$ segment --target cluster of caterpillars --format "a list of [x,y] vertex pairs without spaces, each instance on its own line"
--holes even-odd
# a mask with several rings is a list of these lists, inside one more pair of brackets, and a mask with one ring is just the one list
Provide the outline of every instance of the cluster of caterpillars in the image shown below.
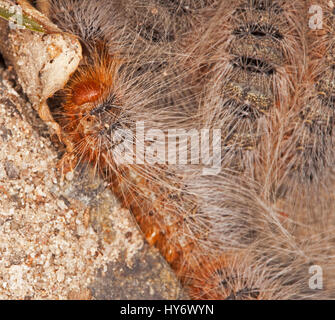
[[[104,0],[98,1],[50,0],[49,16],[65,31],[74,33],[82,42],[86,56],[78,70],[61,93],[64,102],[56,108],[55,116],[71,144],[68,148],[75,164],[87,160],[103,175],[125,206],[131,209],[149,243],[156,246],[172,267],[193,299],[253,299],[330,297],[334,291],[334,255],[330,247],[334,237],[334,200],[328,191],[333,187],[329,177],[333,163],[334,75],[334,4],[321,0],[320,7],[323,12],[323,29],[315,31],[308,26],[310,1],[260,0],[136,0],[132,1]],[[185,166],[145,163],[119,164],[113,152],[117,144],[113,136],[117,129],[134,130],[140,120],[150,129],[191,128],[219,128],[221,132],[221,172],[214,176],[201,176],[202,164]],[[314,291],[309,285],[309,266],[313,264],[320,264],[328,275],[326,288]],[[132,141],[139,150],[153,141]]]

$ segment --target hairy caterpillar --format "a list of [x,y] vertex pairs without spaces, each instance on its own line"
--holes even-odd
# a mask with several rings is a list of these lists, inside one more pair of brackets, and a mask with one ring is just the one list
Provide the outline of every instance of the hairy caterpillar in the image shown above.
[[[132,210],[149,243],[158,247],[194,299],[271,299],[334,298],[334,212],[332,160],[333,89],[332,36],[334,29],[332,8],[325,1],[323,8],[326,18],[324,31],[317,34],[307,28],[309,1],[260,0],[180,1],[55,0],[50,2],[50,17],[65,31],[71,32],[79,37],[86,52],[85,59],[60,96],[63,101],[53,112],[68,139],[68,156],[73,162],[88,161],[103,175],[126,206]],[[136,146],[135,151],[147,150],[156,143],[154,134],[148,139],[135,138],[128,133],[137,131],[138,122],[153,130],[219,128],[221,132],[221,173],[214,176],[201,176],[203,164],[179,166],[167,163],[151,164],[157,160],[154,152],[145,154],[147,159],[125,164],[118,162],[118,144]],[[309,268],[312,264],[323,267],[325,281],[323,291],[309,288]],[[115,137],[118,129],[124,129],[125,136]]]

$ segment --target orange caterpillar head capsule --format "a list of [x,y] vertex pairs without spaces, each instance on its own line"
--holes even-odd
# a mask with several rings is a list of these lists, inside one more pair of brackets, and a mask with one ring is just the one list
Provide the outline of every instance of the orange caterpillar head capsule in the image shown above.
[[80,106],[86,103],[92,103],[96,101],[100,98],[103,93],[103,91],[100,84],[96,81],[90,80],[86,81],[83,81],[76,84],[72,87],[72,100],[74,104],[75,105]]
[[113,131],[121,126],[122,116],[121,94],[117,91],[115,83],[117,83],[117,71],[121,61],[106,54],[102,58],[98,56],[92,59],[92,65],[84,65],[79,68],[77,72],[69,82],[64,91],[65,95],[65,101],[63,105],[63,115],[61,122],[64,132],[71,144],[70,151],[74,154],[76,161],[86,160],[94,164],[102,170],[106,163],[113,160],[108,158],[108,151],[113,148]]

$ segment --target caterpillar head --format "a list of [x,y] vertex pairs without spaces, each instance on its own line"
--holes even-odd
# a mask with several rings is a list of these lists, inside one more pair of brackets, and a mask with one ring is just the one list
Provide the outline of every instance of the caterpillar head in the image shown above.
[[114,161],[110,155],[111,151],[122,141],[116,136],[117,130],[126,127],[127,117],[122,104],[122,94],[116,84],[118,82],[117,75],[118,69],[120,65],[120,61],[108,56],[103,57],[89,65],[85,64],[79,68],[77,72],[69,82],[64,90],[64,102],[62,106],[62,115],[60,120],[65,134],[71,142],[70,150],[73,154],[78,162],[84,160],[91,162],[98,168],[103,169],[107,162]]

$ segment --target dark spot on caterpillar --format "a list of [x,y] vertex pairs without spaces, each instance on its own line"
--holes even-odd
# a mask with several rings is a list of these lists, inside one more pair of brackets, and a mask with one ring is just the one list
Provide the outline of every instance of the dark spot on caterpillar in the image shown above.
[[326,96],[322,94],[319,94],[318,96],[319,98],[323,103],[325,105],[332,109],[335,109],[335,97],[334,95]]
[[165,32],[161,30],[150,25],[143,27],[139,30],[139,34],[145,39],[148,41],[155,43],[164,42],[171,42],[175,40],[175,36],[171,31],[169,32]]
[[[228,285],[234,281],[235,277],[233,276],[226,276],[228,277],[224,277],[226,278],[220,281],[220,285],[225,288],[229,288]],[[216,272],[218,275],[223,276],[224,274],[224,273],[221,269],[217,269]]]
[[254,105],[248,104],[242,104],[237,101],[238,100],[233,99],[229,99],[223,103],[222,108],[231,108],[233,112],[232,113],[238,117],[240,119],[245,119],[256,120],[261,114]]
[[[219,275],[219,276],[223,276],[224,273],[223,272],[220,268],[216,270],[215,273]],[[226,280],[222,281],[223,282]]]
[[193,11],[208,7],[214,4],[215,4],[215,0],[193,0],[189,1],[181,0],[159,0],[159,3],[163,6],[167,7],[170,12],[174,15],[180,15],[180,16],[192,13]]
[[259,295],[260,294],[259,289],[253,289],[245,288],[241,290],[240,290],[235,293],[236,292],[232,292],[225,300],[234,300],[245,299],[250,298],[257,299]]
[[169,65],[168,64],[167,61],[151,61],[153,62],[144,63],[139,66],[134,72],[134,76],[140,76],[146,73],[147,72],[152,72],[154,73],[163,71],[161,70],[165,68]]
[[274,74],[275,70],[274,69],[271,65],[264,61],[260,59],[253,58],[244,56],[240,57],[238,57],[233,60],[232,63],[233,66],[247,71],[253,73],[258,73],[263,74],[270,75]]
[[241,238],[241,242],[246,244],[250,244],[254,242],[256,238],[258,233],[257,232],[256,230],[248,230],[247,232],[243,234]]
[[312,109],[310,108],[306,108],[306,110],[301,111],[299,114],[300,117],[304,122],[305,127],[308,128],[309,132],[313,134],[317,132],[320,136],[325,134],[331,136],[333,132],[333,127],[335,123],[334,115],[325,113],[314,113]]
[[245,13],[248,9],[248,11],[254,10],[259,11],[265,11],[272,12],[275,14],[279,14],[283,12],[283,10],[277,3],[273,3],[273,1],[271,0],[250,0],[246,2],[248,3],[242,5],[235,10],[234,14],[241,14]]
[[260,38],[268,36],[276,39],[281,40],[284,38],[282,34],[273,26],[269,24],[262,25],[257,23],[253,23],[255,24],[248,24],[240,26],[233,31],[233,35],[235,35],[241,37],[245,35],[251,34],[255,37]]
[[173,14],[179,14],[177,15],[185,14],[189,11],[187,9],[183,4],[182,6],[182,1],[178,0],[160,0],[160,2],[163,6],[167,6],[168,10]]
[[[109,141],[109,137],[111,137],[113,133],[116,129],[118,129],[122,128],[121,125],[121,124],[118,120],[107,127],[102,127],[98,134],[102,137],[104,137],[108,139]],[[121,138],[119,142],[120,143],[124,141],[124,137],[119,137],[117,138]],[[116,142],[115,140],[114,143]]]
[[112,111],[113,114],[120,113],[116,111],[119,111],[121,108],[122,107],[115,103],[113,102],[116,102],[116,97],[117,96],[113,95],[106,101],[105,101],[97,106],[90,110],[90,115],[96,115],[94,116],[100,115],[108,111]]
[[318,179],[318,174],[321,169],[332,165],[333,161],[333,157],[327,154],[327,146],[332,143],[334,120],[334,116],[328,113],[331,113],[325,109],[328,107],[324,107],[324,112],[320,111],[316,112],[312,109],[308,108],[299,114],[303,122],[303,130],[296,144],[296,152],[299,156],[300,160],[293,164],[295,171],[299,173],[302,180],[311,182]]
[[259,11],[272,10],[277,14],[281,12],[282,12],[282,8],[276,3],[275,4],[273,0],[251,0],[250,6]]
[[251,105],[245,104],[243,105],[242,105],[237,109],[236,114],[238,117],[243,118],[256,119],[259,115],[259,114]]
[[[240,277],[238,276],[229,276],[221,281],[220,280],[220,285],[224,288],[230,290],[231,292],[229,296],[224,299],[226,300],[230,300],[245,299],[250,298],[257,299],[260,293],[258,288],[254,289],[253,289],[246,287],[236,292],[235,293],[232,289],[233,285],[231,285],[240,279]],[[221,277],[225,274],[224,273],[220,268],[216,270],[215,269],[215,273]]]
[[168,194],[168,198],[172,200],[178,200],[179,196],[178,198],[178,195],[174,194]]
[[257,10],[267,10],[272,3],[272,1],[266,0],[253,0],[250,2],[250,6],[251,6]]

